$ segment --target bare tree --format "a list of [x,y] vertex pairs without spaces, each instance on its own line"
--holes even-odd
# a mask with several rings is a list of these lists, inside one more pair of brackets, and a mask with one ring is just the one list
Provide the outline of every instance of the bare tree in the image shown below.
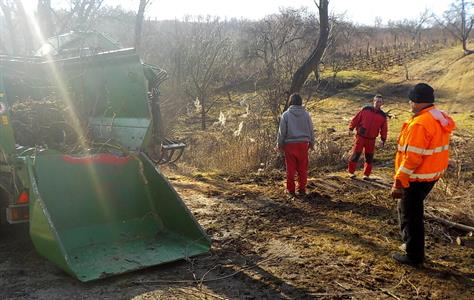
[[468,40],[472,29],[474,24],[474,14],[472,11],[474,7],[474,1],[456,0],[451,5],[449,10],[444,13],[444,20],[437,19],[438,23],[440,24],[447,30],[457,39],[461,41],[463,49],[465,55],[468,55],[474,53],[474,51],[467,49]]
[[[249,30],[250,38],[254,43],[251,46],[251,56],[262,62],[263,62],[265,75],[267,80],[271,80],[277,74],[286,77],[286,75],[292,76],[295,70],[293,70],[294,66],[289,66],[289,69],[283,71],[284,63],[287,59],[298,57],[296,51],[303,46],[301,42],[304,40],[305,30],[302,15],[306,12],[290,9],[288,10],[281,10],[280,14],[268,16],[261,21],[253,24]],[[282,74],[286,71],[292,72],[289,74]]]
[[427,9],[421,13],[417,19],[408,20],[406,19],[397,23],[398,29],[410,35],[413,44],[419,48],[421,44],[421,34],[425,25],[432,17],[432,13]]
[[[329,34],[329,25],[328,8],[329,0],[320,0],[318,1],[314,0],[317,7],[319,11],[319,21],[320,25],[319,36],[318,41],[316,46],[304,63],[300,66],[296,72],[294,73],[289,91],[290,95],[292,93],[299,92],[311,72],[316,69],[326,48]],[[285,106],[285,111],[288,106],[288,100]]]
[[0,35],[0,54],[6,54],[8,52],[5,46],[5,44],[2,39]]
[[17,9],[16,1],[12,0],[0,0],[0,8],[2,12],[9,36],[9,41],[10,49],[12,53],[17,53],[18,49],[18,44],[16,28],[15,24],[14,19]]
[[388,29],[391,34],[393,37],[393,44],[394,48],[398,48],[399,38],[401,31],[399,27],[398,26],[397,22],[389,20],[388,23]]
[[98,19],[99,12],[103,5],[105,0],[69,0],[70,8],[60,19],[58,16],[59,21],[58,22],[58,28],[56,33],[63,33],[70,30],[88,30],[94,26],[94,22]]
[[216,18],[214,20],[208,17],[205,19],[199,18],[194,22],[190,22],[191,29],[188,33],[184,46],[183,53],[184,64],[186,68],[187,76],[185,86],[188,94],[194,99],[196,99],[196,103],[200,110],[201,118],[201,129],[206,131],[207,123],[207,114],[215,102],[211,102],[212,91],[220,81],[221,74],[228,62],[229,52],[228,53],[230,40],[223,34],[223,23]]
[[37,10],[38,22],[42,33],[45,38],[48,38],[55,34],[53,19],[53,11],[51,5],[51,0],[38,0],[37,6]]
[[144,16],[146,8],[151,2],[151,0],[140,0],[139,5],[139,6],[136,18],[135,27],[134,46],[138,54],[141,50],[142,28],[143,28]]
[[261,21],[251,25],[248,30],[248,38],[251,42],[249,46],[249,58],[255,60],[257,68],[255,76],[255,84],[260,83],[264,83],[260,95],[265,106],[270,111],[277,125],[281,111],[282,96],[288,89],[288,82],[302,62],[302,58],[314,45],[314,40],[310,38],[316,27],[316,21],[314,15],[308,14],[306,10],[284,9],[278,14],[268,16]]
[[382,28],[383,21],[381,17],[380,16],[376,16],[374,22],[374,27],[378,29]]
[[342,48],[350,43],[351,38],[355,33],[355,29],[353,25],[342,20],[343,16],[339,17],[333,16],[330,19],[330,29],[327,46],[323,56],[321,60],[325,68],[330,68],[333,74],[332,83],[335,88],[337,73],[345,68],[350,57],[349,56],[346,51]]

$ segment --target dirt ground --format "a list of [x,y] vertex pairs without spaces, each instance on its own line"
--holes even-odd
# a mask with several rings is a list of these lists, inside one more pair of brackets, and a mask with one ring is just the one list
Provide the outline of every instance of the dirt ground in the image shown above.
[[454,232],[443,231],[436,223],[426,222],[427,242],[427,261],[422,269],[397,265],[388,256],[397,250],[400,243],[397,225],[396,203],[388,197],[389,179],[380,177],[374,182],[346,178],[343,174],[317,175],[310,179],[308,197],[304,199],[290,199],[283,192],[282,173],[264,174],[250,174],[244,178],[227,175],[191,175],[169,170],[167,176],[213,241],[211,253],[191,259],[88,283],[82,283],[70,277],[35,253],[24,226],[5,229],[0,233],[0,299],[265,299],[474,299],[474,249],[451,244],[439,232],[456,236]]

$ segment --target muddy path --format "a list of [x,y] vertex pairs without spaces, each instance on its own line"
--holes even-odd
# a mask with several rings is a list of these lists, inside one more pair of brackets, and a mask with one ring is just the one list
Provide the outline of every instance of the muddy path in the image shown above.
[[260,299],[415,299],[474,299],[474,250],[452,244],[439,236],[436,224],[427,223],[427,250],[428,260],[424,267],[419,269],[396,265],[388,255],[398,250],[399,242],[395,202],[387,197],[388,182],[382,178],[374,182],[348,179],[341,175],[319,176],[310,180],[308,197],[304,199],[290,199],[284,195],[280,174],[262,176],[252,175],[245,177],[218,175],[190,175],[167,171],[170,180],[213,241],[212,251],[207,255],[85,284],[71,278],[36,253],[27,235],[26,227],[9,228],[0,232],[0,299]]

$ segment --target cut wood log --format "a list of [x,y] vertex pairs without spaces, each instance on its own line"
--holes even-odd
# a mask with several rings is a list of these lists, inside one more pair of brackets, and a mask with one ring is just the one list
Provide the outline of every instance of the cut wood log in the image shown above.
[[454,228],[468,232],[474,232],[474,227],[450,221],[434,215],[428,212],[425,213],[425,218],[433,220],[448,226],[449,227]]

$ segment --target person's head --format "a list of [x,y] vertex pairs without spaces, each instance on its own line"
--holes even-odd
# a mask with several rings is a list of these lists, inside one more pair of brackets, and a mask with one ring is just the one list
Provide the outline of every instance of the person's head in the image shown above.
[[301,96],[297,93],[294,93],[290,95],[289,99],[290,105],[296,105],[301,106],[302,104],[302,100]]
[[379,110],[380,110],[382,105],[384,104],[383,100],[383,96],[380,94],[376,94],[373,99],[373,104],[374,108],[378,109]]
[[432,105],[435,101],[434,90],[431,86],[425,83],[417,83],[410,91],[408,97],[410,99],[409,103],[413,113],[416,113],[427,107]]

